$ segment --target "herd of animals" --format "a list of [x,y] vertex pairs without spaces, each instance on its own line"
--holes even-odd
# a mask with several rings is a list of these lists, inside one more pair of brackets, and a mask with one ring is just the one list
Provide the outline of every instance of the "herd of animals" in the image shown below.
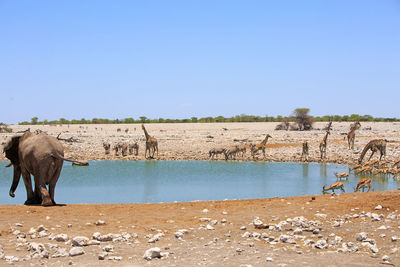
[[[64,150],[59,140],[42,132],[37,132],[33,133],[28,130],[22,135],[15,135],[8,139],[3,145],[3,150],[6,157],[10,162],[6,167],[14,167],[13,181],[9,193],[12,198],[22,175],[27,193],[27,199],[24,204],[40,204],[44,206],[56,205],[54,198],[54,190],[61,171],[64,160],[73,162],[79,165],[84,165],[84,162],[68,159],[64,157]],[[386,175],[392,174],[394,178],[400,174],[400,159],[395,162],[392,166],[388,167],[390,163],[382,160],[386,153],[386,145],[389,141],[385,139],[376,139],[371,141],[364,147],[357,164],[347,172],[336,174],[337,179],[348,178],[350,171],[354,171],[356,174],[365,173],[377,174],[380,173]],[[225,160],[234,159],[238,156],[244,156],[249,149],[254,160],[256,155],[261,151],[265,160],[265,153],[267,141],[271,137],[268,133],[264,139],[259,144],[249,144],[237,145],[226,148],[214,148],[209,151],[209,157],[212,159],[223,153]],[[149,135],[143,123],[142,126],[146,139],[145,158],[154,158],[156,152],[158,157],[158,143],[157,139]],[[139,146],[137,142],[132,144],[118,143],[113,146],[116,156],[120,151],[122,156],[126,156],[128,153],[138,155]],[[350,131],[347,135],[349,149],[354,149],[355,132],[362,125],[358,122],[351,125]],[[319,146],[321,159],[326,158],[326,150],[328,137],[331,129],[331,122],[326,129],[324,137]],[[368,191],[373,190],[371,183],[371,178],[366,178],[359,181],[354,191],[362,190],[368,187]],[[340,190],[344,192],[344,186],[342,182],[337,182],[327,187],[323,186],[323,193],[329,191]],[[307,141],[304,141],[302,148],[301,160],[308,160],[309,146]],[[111,146],[109,143],[102,143],[106,154],[110,154]],[[362,164],[363,158],[370,149],[371,154],[367,163]],[[373,155],[379,151],[380,155],[380,160],[370,161]],[[32,184],[31,175],[33,174],[35,185],[32,189]]]

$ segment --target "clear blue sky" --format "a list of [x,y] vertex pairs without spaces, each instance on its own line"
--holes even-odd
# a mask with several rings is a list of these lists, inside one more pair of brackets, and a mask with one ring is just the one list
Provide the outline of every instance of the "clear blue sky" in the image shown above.
[[15,123],[31,119],[36,115],[41,120],[93,118],[106,118],[110,119],[145,116],[151,118],[182,118],[210,116],[230,116],[244,113],[254,115],[288,115],[297,107],[309,107],[312,115],[345,114],[367,114],[379,117],[400,117],[400,1],[392,0],[294,1],[231,1],[185,1],[66,1],[26,1],[0,0],[0,81],[1,99],[0,122]]

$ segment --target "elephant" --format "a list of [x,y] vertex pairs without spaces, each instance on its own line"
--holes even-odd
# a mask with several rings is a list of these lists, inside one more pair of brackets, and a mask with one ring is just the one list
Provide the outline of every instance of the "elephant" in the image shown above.
[[[34,134],[30,132],[26,132],[22,135],[17,135],[13,136],[6,141],[4,148],[5,155],[11,162],[8,166],[12,165],[14,169],[12,185],[8,194],[12,197],[16,196],[14,194],[19,182],[21,174],[23,178],[27,193],[27,199],[24,204],[26,205],[37,204],[44,206],[48,206],[57,205],[54,200],[55,186],[58,180],[63,164],[63,160],[75,162],[64,158],[64,154],[63,147],[59,141],[54,137],[50,136],[45,133]],[[31,174],[34,176],[35,190],[33,191],[32,187]],[[49,190],[46,189],[48,184]]]

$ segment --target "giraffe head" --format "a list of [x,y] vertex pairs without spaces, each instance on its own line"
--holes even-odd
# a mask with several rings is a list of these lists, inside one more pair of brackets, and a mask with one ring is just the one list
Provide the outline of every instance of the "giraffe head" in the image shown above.
[[141,126],[144,131],[145,129],[144,124],[141,125],[143,126]]

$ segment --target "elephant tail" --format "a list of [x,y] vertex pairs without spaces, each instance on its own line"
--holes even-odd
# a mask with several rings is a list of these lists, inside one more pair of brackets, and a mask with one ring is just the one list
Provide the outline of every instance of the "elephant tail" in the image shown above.
[[74,164],[83,166],[87,166],[89,164],[88,161],[81,161],[69,159],[65,158],[57,153],[55,153],[51,154],[52,157],[57,159],[61,159],[65,161],[72,162]]

